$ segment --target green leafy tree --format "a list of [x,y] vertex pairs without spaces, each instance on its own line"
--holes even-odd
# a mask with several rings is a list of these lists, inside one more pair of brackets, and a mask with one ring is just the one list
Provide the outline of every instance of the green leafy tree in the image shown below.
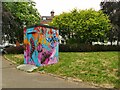
[[55,17],[50,24],[51,25],[56,27],[60,29],[60,36],[61,34],[64,38],[66,34],[67,35],[69,36],[67,37],[70,37],[70,33],[69,26],[70,22],[68,22],[71,16],[70,17],[70,13],[65,13],[64,11],[64,13],[58,16],[55,16]]
[[117,1],[115,2],[109,2],[103,1],[100,3],[101,9],[105,14],[109,15],[109,19],[110,19],[112,24],[112,28],[108,34],[109,39],[111,42],[115,40],[116,40],[120,41],[120,1],[115,0]]
[[60,29],[60,33],[64,38],[64,35],[67,35],[70,40],[72,39],[72,40],[77,42],[78,43],[91,43],[93,41],[98,41],[102,39],[107,39],[106,34],[110,29],[111,28],[110,21],[108,18],[108,16],[102,13],[104,12],[100,11],[96,11],[92,9],[85,10],[81,10],[73,9],[73,10],[67,13],[63,13],[59,15],[54,18],[53,19],[53,20],[50,25],[52,25]]
[[17,38],[21,43],[23,40],[23,25],[26,24],[24,25],[29,26],[40,23],[40,15],[35,7],[35,3],[31,1],[32,2],[6,2],[2,3],[3,8],[2,12],[3,11],[2,17],[3,23],[3,31],[1,31],[5,34],[7,34],[7,36],[11,38],[10,40],[14,41],[14,38]]

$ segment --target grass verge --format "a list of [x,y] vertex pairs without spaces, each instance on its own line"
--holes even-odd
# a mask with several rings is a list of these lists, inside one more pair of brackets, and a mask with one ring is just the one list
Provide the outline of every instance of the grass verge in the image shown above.
[[[64,76],[71,77],[78,79],[81,79],[83,81],[93,83],[99,84],[99,85],[107,87],[107,86],[119,87],[120,82],[118,76],[117,77],[118,71],[118,65],[119,61],[118,56],[118,52],[60,52],[59,57],[59,62],[57,64],[45,66],[46,67],[39,67],[38,70],[40,71],[44,70],[45,72],[52,73],[58,75]],[[9,55],[4,55],[11,60],[15,61],[18,64],[22,64],[23,62],[23,54],[16,54],[18,55],[12,54],[7,54]]]

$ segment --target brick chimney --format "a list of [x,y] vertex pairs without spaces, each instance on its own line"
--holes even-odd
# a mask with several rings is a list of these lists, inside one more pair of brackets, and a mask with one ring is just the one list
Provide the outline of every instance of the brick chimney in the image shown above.
[[55,13],[53,10],[50,12],[52,17],[54,17],[54,13]]

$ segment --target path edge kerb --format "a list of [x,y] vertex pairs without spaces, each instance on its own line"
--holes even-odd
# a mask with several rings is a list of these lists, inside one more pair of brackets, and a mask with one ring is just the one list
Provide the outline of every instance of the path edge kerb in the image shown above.
[[[41,71],[37,71],[37,73],[50,75],[51,76],[62,79],[72,82],[79,83],[84,83],[95,87],[98,88],[102,89],[103,87],[103,89],[106,88],[115,88],[113,87],[109,87],[101,85],[95,84],[96,83],[83,82],[82,80],[73,78],[71,77],[63,76],[54,74]],[[21,65],[19,64],[18,64],[14,61],[11,60],[4,55],[3,56],[4,58],[15,65]],[[26,72],[29,73],[33,73],[31,72]]]
[[98,89],[107,88],[109,87],[104,87],[94,83],[84,82],[82,80],[73,78],[72,77],[62,76],[50,73],[42,72],[38,71],[38,73],[42,74],[46,74],[54,77],[66,80],[70,82],[80,83],[84,83],[88,85],[93,86],[95,88],[100,88]]
[[3,58],[16,65],[20,65],[18,64],[14,61],[11,60],[4,55],[3,54]]

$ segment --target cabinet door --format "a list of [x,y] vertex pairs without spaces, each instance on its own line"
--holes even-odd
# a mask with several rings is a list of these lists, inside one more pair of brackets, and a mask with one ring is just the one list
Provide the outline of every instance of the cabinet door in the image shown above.
[[37,42],[37,35],[36,37],[37,33],[37,32],[33,30],[29,29],[31,30],[27,30],[26,35],[27,41],[28,39],[28,44],[24,46],[26,46],[26,49],[24,53],[25,59],[25,61],[24,62],[28,64],[37,65],[35,66],[40,66],[40,63],[38,61],[38,51],[36,49],[37,44],[36,46]]

